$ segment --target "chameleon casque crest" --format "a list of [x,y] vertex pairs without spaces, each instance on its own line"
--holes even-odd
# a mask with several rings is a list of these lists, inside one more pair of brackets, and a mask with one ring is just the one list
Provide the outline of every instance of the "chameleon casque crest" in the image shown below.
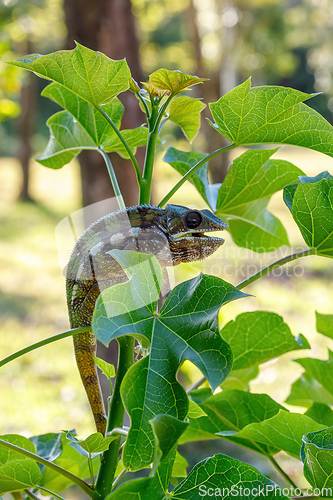
[[[212,254],[224,243],[224,239],[205,235],[210,231],[217,231],[225,229],[229,226],[208,210],[197,210],[170,204],[164,209],[147,205],[137,206],[109,214],[90,225],[76,243],[67,266],[66,285],[67,301],[71,328],[91,325],[95,302],[101,291],[113,285],[127,281],[127,275],[120,265],[109,253],[113,249],[138,251],[147,254],[154,254],[163,268],[185,262],[200,260]],[[105,435],[105,413],[95,364],[91,356],[96,353],[96,339],[92,333],[82,333],[74,336],[74,347],[77,364],[90,404],[98,431]]]

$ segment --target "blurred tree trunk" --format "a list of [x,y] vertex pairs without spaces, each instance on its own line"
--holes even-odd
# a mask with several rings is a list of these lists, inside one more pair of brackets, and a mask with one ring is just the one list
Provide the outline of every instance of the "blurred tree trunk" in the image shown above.
[[[126,58],[134,78],[139,81],[143,79],[139,58],[139,45],[135,31],[135,20],[131,10],[131,0],[68,0],[64,0],[65,19],[68,31],[67,48],[74,49],[74,40],[94,50],[99,50],[112,59],[119,59]],[[82,201],[84,206],[112,197],[113,193],[106,167],[100,154],[94,151],[84,151],[79,157],[81,169],[82,189]],[[134,169],[129,161],[121,158],[116,154],[111,154],[110,157],[115,170],[124,199],[127,206],[135,205],[138,201],[138,193]],[[125,106],[125,112],[121,128],[133,128],[143,124],[144,118],[136,98],[130,91],[120,95],[121,100]],[[144,151],[140,150],[137,158],[140,165],[143,161]]]
[[[20,145],[18,155],[22,171],[22,185],[19,197],[22,200],[27,201],[31,200],[29,192],[29,167],[32,154],[31,139],[33,132],[34,126],[36,99],[36,82],[35,75],[29,72],[29,74],[25,75],[24,83],[22,84],[20,100],[21,102],[21,112],[19,120],[19,127]],[[27,40],[23,52],[28,54],[34,52],[32,41]]]
[[[74,48],[74,40],[94,50],[99,50],[112,59],[119,59],[126,58],[134,79],[139,81],[143,80],[139,57],[139,45],[135,32],[135,21],[132,13],[130,0],[64,0],[65,18],[68,31],[67,44],[68,49]],[[100,154],[95,151],[83,151],[78,157],[81,169],[82,191],[82,202],[85,207],[102,200],[114,196],[105,164]],[[138,201],[138,191],[134,169],[129,160],[124,160],[114,153],[110,156],[126,206],[136,205]],[[134,128],[141,125],[144,121],[144,116],[140,109],[135,95],[131,92],[126,92],[119,96],[126,109],[122,122],[122,128]],[[113,341],[108,349],[100,343],[98,349],[98,355],[116,366],[117,360],[117,342]],[[109,390],[109,385],[106,377],[101,377],[101,382],[105,403]],[[139,165],[143,164],[144,150],[140,147],[137,154]]]

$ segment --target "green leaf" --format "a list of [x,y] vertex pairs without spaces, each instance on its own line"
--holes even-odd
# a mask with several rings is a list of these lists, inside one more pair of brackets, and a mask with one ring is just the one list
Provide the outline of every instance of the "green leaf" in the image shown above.
[[304,175],[300,169],[291,163],[283,160],[275,159],[270,159],[272,155],[278,151],[278,148],[273,150],[253,150],[247,151],[234,160],[226,177],[219,191],[217,203],[217,211],[225,213],[233,213],[235,208],[239,208],[254,201],[270,196],[292,182],[297,182],[300,175]]
[[[88,464],[88,458],[81,455],[71,446],[66,438],[65,433],[62,433],[61,437],[63,450],[61,455],[53,462],[75,475],[84,480],[88,477],[90,477],[90,472]],[[41,480],[38,483],[39,485],[57,493],[59,493],[67,488],[67,487],[72,485],[72,481],[69,479],[61,475],[57,472],[47,467],[46,467]],[[98,470],[100,462],[99,456],[97,456],[92,459],[94,473],[96,474]]]
[[247,391],[249,390],[249,382],[257,377],[259,373],[259,369],[258,366],[253,366],[252,368],[239,370],[235,370],[233,369],[225,380],[221,385],[221,388],[225,390],[238,389],[238,390]]
[[208,498],[212,497],[220,499],[236,497],[251,500],[264,497],[272,500],[277,498],[286,499],[276,484],[264,476],[256,469],[252,466],[221,454],[218,454],[199,463],[194,467],[186,479],[185,479],[171,492],[170,497],[174,500],[197,500],[209,494]]
[[272,214],[266,208],[271,197],[267,197],[253,202],[238,208],[234,209],[233,214],[223,215],[217,209],[216,214],[221,218],[222,216],[229,226],[228,230],[236,244],[241,247],[248,248],[258,253],[275,251],[277,248],[284,245],[289,245],[287,234],[281,222]]
[[325,426],[321,425],[310,418],[304,415],[296,413],[291,413],[281,409],[278,414],[268,419],[258,423],[251,423],[238,432],[234,433],[223,431],[218,434],[231,441],[238,442],[238,440],[248,440],[259,445],[265,445],[275,449],[274,453],[278,450],[282,450],[298,458],[299,458],[303,434],[323,429]]
[[311,418],[317,422],[324,425],[328,427],[333,426],[333,411],[329,405],[322,403],[314,402],[311,406],[305,413],[305,415]]
[[[33,436],[29,438],[34,445],[36,449],[39,456],[48,460],[53,461],[57,459],[61,454],[63,449],[61,437],[63,433],[48,433],[41,435]],[[37,464],[42,472],[45,470],[45,466],[41,464]]]
[[196,76],[189,75],[177,70],[169,70],[162,68],[152,73],[149,77],[149,82],[155,89],[162,90],[166,90],[173,94],[181,92],[189,87],[197,84],[202,83],[208,79],[203,78],[199,78]]
[[292,386],[291,391],[285,403],[292,405],[310,407],[313,402],[325,403],[333,405],[333,396],[314,378],[309,374],[305,372],[299,379],[294,382]]
[[298,184],[286,187],[284,195],[285,201],[290,210],[293,217],[300,230],[303,237],[307,245],[316,251],[316,254],[333,258],[333,176],[328,179],[325,171],[321,175],[314,178],[302,178]]
[[198,99],[191,98],[187,96],[181,96],[171,102],[169,108],[169,119],[174,123],[178,125],[183,131],[187,139],[192,142],[199,130],[201,122],[200,112],[207,106]]
[[323,360],[311,358],[302,358],[294,360],[304,368],[309,375],[315,379],[332,395],[333,393],[333,352],[329,350],[329,356],[327,360]]
[[[187,152],[178,150],[170,146],[163,158],[163,161],[170,164],[173,168],[183,176],[198,162],[205,158],[206,155],[194,152]],[[196,188],[199,193],[214,212],[216,205],[217,194],[220,184],[209,184],[208,177],[208,165],[205,164],[197,170],[189,179],[189,180]]]
[[333,426],[320,431],[309,433],[303,436],[303,442],[301,452],[301,458],[304,464],[304,476],[313,487],[322,489],[321,496],[325,497],[326,496],[331,497],[331,493],[329,489],[333,489],[333,476],[332,472],[333,468]]
[[198,367],[214,389],[224,380],[231,368],[231,353],[228,345],[220,336],[218,330],[218,312],[222,304],[245,295],[231,285],[216,277],[203,275],[179,285],[170,293],[162,309],[157,314],[157,303],[162,281],[162,273],[155,257],[129,252],[113,251],[112,254],[122,266],[132,266],[128,272],[131,276],[129,282],[114,286],[104,291],[97,300],[92,324],[96,337],[105,344],[122,335],[131,334],[138,338],[140,342],[150,347],[150,354],[133,365],[126,374],[121,387],[121,394],[125,407],[131,418],[131,427],[125,444],[123,458],[125,467],[131,470],[137,470],[151,463],[153,458],[154,442],[153,434],[149,422],[155,415],[164,413],[183,421],[188,411],[188,397],[176,378],[177,371],[183,359],[188,359]]
[[[74,158],[84,149],[102,149],[107,152],[115,151],[122,157],[127,158],[128,154],[115,132],[111,128],[104,117],[96,110],[82,100],[77,98],[79,104],[76,115],[66,111],[59,112],[51,116],[47,121],[50,132],[50,138],[45,150],[37,159],[38,162],[47,167],[52,168],[60,168]],[[132,130],[125,130],[121,132],[134,154],[137,147],[146,144],[147,137],[148,133],[147,128],[142,126]],[[103,106],[106,113],[112,118],[118,118],[122,105],[117,101],[113,103]],[[88,115],[91,119],[89,121],[89,125],[86,129],[86,118]]]
[[280,221],[265,209],[272,194],[282,189],[288,184],[295,182],[303,172],[292,164],[286,161],[269,158],[278,150],[252,150],[246,152],[234,160],[226,177],[219,191],[216,206],[216,214],[228,221],[229,231],[238,245],[258,251],[268,251],[288,243],[287,235]]
[[177,478],[182,477],[186,477],[187,475],[187,468],[189,464],[188,463],[186,459],[177,451],[175,460],[172,471],[172,477],[176,477]]
[[289,326],[284,322],[282,317],[275,313],[263,311],[257,311],[239,314],[235,320],[229,322],[221,331],[221,335],[229,344],[232,350],[234,358],[233,369],[238,370],[254,367],[262,363],[277,357],[285,353],[293,350],[308,349],[310,347],[306,339],[301,335],[295,338],[291,333]]
[[169,415],[156,415],[150,422],[152,427],[155,440],[155,450],[153,468],[152,474],[155,474],[156,470],[159,466],[161,462],[177,443],[179,438],[189,424]]
[[96,364],[107,378],[110,379],[115,377],[115,369],[114,365],[109,363],[102,359],[94,356],[92,356]]
[[[220,431],[237,432],[252,423],[257,423],[272,417],[284,408],[273,400],[267,394],[255,394],[238,390],[225,390],[205,400],[200,406],[206,413],[208,417],[202,417],[194,420],[190,418],[190,426],[180,438],[180,442],[195,441],[202,439],[215,439]],[[238,439],[237,443],[259,452],[267,454],[272,454],[278,450],[269,446],[259,445],[247,439]]]
[[321,115],[301,102],[311,98],[315,95],[307,94],[294,89],[276,86],[267,86],[251,87],[251,81],[248,79],[214,103],[210,104],[210,108],[215,121],[214,128],[237,146],[242,145],[270,143],[285,143],[305,147],[333,156],[333,128]]
[[[12,491],[20,490],[32,487],[39,483],[41,479],[41,472],[36,462],[31,459],[26,457],[19,453],[0,446],[0,494]],[[28,439],[22,436],[14,434],[1,435],[3,440],[13,444],[31,452],[36,453],[36,449],[33,443]]]
[[333,339],[333,315],[323,314],[316,312],[316,327],[318,332],[332,339]]
[[189,409],[187,417],[192,419],[199,418],[206,415],[203,409],[197,404],[194,401],[190,400],[189,401]]
[[156,474],[152,477],[134,480],[129,481],[119,487],[114,492],[107,496],[105,500],[160,500],[168,498],[167,493],[172,473],[175,460],[176,452],[174,447],[161,462],[159,466]]
[[117,439],[117,436],[104,437],[101,433],[97,432],[90,435],[84,440],[79,440],[71,433],[67,431],[66,437],[70,442],[69,444],[81,455],[85,457],[94,456],[98,455],[105,451],[109,448],[110,444],[113,440]]
[[33,54],[23,57],[15,61],[8,63],[29,70],[46,79],[54,81],[60,84],[64,87],[94,106],[109,103],[120,93],[125,91],[129,88],[131,77],[130,71],[125,59],[117,61],[112,60],[102,53],[94,51],[76,43],[76,48],[72,50],[62,50],[47,55]]

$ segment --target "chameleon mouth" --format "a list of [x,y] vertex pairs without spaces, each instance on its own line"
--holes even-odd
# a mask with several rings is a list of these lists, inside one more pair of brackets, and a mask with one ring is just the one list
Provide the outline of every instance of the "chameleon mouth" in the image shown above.
[[[172,239],[177,241],[182,240],[194,241],[199,239],[208,242],[219,244],[223,244],[225,240],[222,238],[213,236],[209,236],[204,233],[210,230],[206,230],[205,232],[186,232],[180,233],[176,235],[173,235]],[[212,230],[216,232],[216,229]]]

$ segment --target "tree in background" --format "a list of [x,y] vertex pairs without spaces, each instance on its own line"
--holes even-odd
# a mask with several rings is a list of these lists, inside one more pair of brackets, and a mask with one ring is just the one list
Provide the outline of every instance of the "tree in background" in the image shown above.
[[[36,0],[27,3],[23,0],[10,0],[0,4],[0,55],[2,60],[14,59],[24,54],[36,52],[45,52],[55,50],[61,47],[64,34],[62,19],[61,0]],[[22,183],[19,197],[24,200],[30,200],[29,187],[29,164],[31,158],[38,148],[33,145],[39,122],[44,123],[45,119],[39,117],[40,113],[36,78],[31,75],[26,75],[8,70],[8,66],[4,65],[1,68],[1,93],[6,89],[14,94],[21,107],[21,112],[16,124],[16,134],[12,126],[2,128],[1,132],[5,139],[1,154],[13,154],[18,157],[22,170]]]
[[[74,40],[92,49],[101,51],[113,59],[121,59],[126,57],[134,78],[139,81],[143,80],[139,54],[139,43],[136,36],[135,19],[132,13],[130,0],[97,0],[93,2],[89,0],[64,0],[65,18],[68,32],[67,37],[67,48],[74,48]],[[103,159],[96,151],[85,151],[79,158],[81,168],[82,190],[83,207],[96,202],[113,196],[108,176]],[[116,154],[110,154],[111,159],[127,206],[134,205],[138,203],[138,193],[135,180],[135,174],[131,165],[128,160],[121,158]],[[133,93],[127,91],[121,98],[126,110],[122,123],[122,128],[135,128],[143,123],[143,115],[138,106],[137,101]],[[139,151],[142,161],[144,151]]]

